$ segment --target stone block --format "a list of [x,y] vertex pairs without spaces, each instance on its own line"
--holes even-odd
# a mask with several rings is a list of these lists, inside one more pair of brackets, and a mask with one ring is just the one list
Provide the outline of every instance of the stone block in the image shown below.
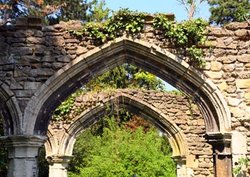
[[229,37],[224,40],[224,44],[227,46],[233,43],[233,41],[234,41],[232,37]]
[[250,54],[244,54],[240,56],[237,56],[237,60],[240,62],[245,63],[250,63]]
[[59,62],[67,63],[71,61],[71,57],[68,55],[64,56],[59,56],[57,59],[58,63]]
[[246,22],[232,22],[226,25],[225,26],[226,29],[231,30],[245,29],[249,27],[249,24]]
[[242,101],[236,98],[232,98],[230,97],[226,100],[228,100],[228,105],[230,106],[237,107],[240,103]]
[[28,37],[27,40],[28,43],[37,44],[38,43],[42,43],[43,41],[43,39],[42,38],[34,37]]
[[224,64],[223,67],[223,71],[227,72],[231,72],[235,70],[235,68],[234,64]]
[[250,68],[250,63],[248,63],[244,66],[247,68]]
[[237,155],[242,154],[246,154],[247,152],[247,140],[246,135],[242,133],[237,131],[233,131],[232,134],[232,153]]
[[237,59],[236,56],[232,55],[230,55],[226,57],[222,57],[218,58],[218,61],[220,61],[224,64],[227,64],[234,63],[236,60]]
[[207,71],[205,71],[206,74],[209,78],[214,79],[221,79],[223,74],[223,72]]
[[24,89],[30,90],[28,89],[35,90],[40,87],[41,83],[39,82],[24,82]]
[[237,79],[236,82],[236,86],[239,88],[246,88],[250,89],[250,79]]
[[24,98],[29,98],[33,95],[36,90],[17,90],[16,89],[15,94],[17,98],[19,97]]
[[14,35],[14,37],[21,38],[23,38],[31,36],[34,34],[34,31],[29,29],[25,30],[17,30]]
[[23,89],[23,82],[19,83],[21,82],[17,82],[13,77],[11,80],[10,87],[10,89],[15,90],[20,89],[18,90]]
[[79,46],[76,51],[76,54],[79,55],[83,54],[89,51],[88,50],[88,49],[84,47],[81,47]]
[[221,62],[213,61],[211,63],[211,69],[210,67],[211,71],[220,71],[222,67],[222,63]]
[[30,72],[31,75],[35,77],[38,76],[50,76],[54,74],[54,71],[52,69],[48,68],[38,68],[36,69],[32,69]]
[[235,31],[235,35],[238,37],[244,37],[248,35],[248,31],[245,29],[240,29]]
[[248,92],[244,94],[244,98],[245,98],[247,102],[250,102],[250,92]]

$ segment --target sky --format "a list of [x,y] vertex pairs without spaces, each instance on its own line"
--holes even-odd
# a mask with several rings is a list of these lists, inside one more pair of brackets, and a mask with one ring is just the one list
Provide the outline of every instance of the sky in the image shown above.
[[[162,13],[171,13],[175,14],[176,20],[177,21],[179,22],[187,19],[187,12],[186,12],[184,7],[176,0],[106,0],[107,7],[111,9],[116,11],[120,9],[121,8],[128,8],[132,10],[137,10],[142,12],[155,13],[159,12]],[[199,7],[199,8],[195,17],[200,17],[208,20],[208,19],[210,15],[209,9],[209,5],[206,3],[202,3]]]

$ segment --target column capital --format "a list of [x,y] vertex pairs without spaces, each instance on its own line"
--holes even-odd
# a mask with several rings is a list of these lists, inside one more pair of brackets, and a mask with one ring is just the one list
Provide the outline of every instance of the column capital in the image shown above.
[[5,147],[7,148],[9,152],[8,154],[9,158],[19,158],[36,157],[38,152],[38,149],[43,145],[47,138],[45,136],[41,136],[19,135],[15,135],[11,136],[5,136],[0,138],[0,142],[1,140],[3,142]]
[[23,146],[28,147],[26,146],[33,147],[39,147],[43,145],[47,138],[48,137],[43,136],[29,135],[12,135],[10,136],[6,136],[0,137],[0,141],[2,141],[8,149],[8,147],[21,147]]
[[214,149],[214,153],[218,155],[220,155],[231,156],[232,152],[231,151],[231,146],[232,134],[230,133],[207,133],[206,136],[209,143],[213,145]]
[[68,164],[70,160],[73,156],[65,155],[61,155],[57,154],[55,155],[49,156],[48,155],[47,160],[49,163],[49,177],[59,176],[62,177],[67,177],[67,170]]
[[232,134],[233,133],[228,132],[224,133],[216,132],[209,132],[205,134],[206,138],[210,144],[231,144]]
[[48,155],[47,160],[51,165],[57,163],[64,164],[68,164],[68,163],[71,159],[73,156],[67,155],[51,155],[53,156],[49,156]]

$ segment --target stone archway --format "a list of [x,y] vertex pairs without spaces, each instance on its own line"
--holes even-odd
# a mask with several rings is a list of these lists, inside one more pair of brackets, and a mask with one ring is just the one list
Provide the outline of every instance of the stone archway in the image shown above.
[[[215,169],[216,177],[226,175],[231,176],[231,157],[230,142],[231,137],[228,133],[231,129],[231,120],[229,110],[225,101],[219,89],[204,75],[190,66],[184,61],[176,56],[154,45],[138,40],[133,40],[126,38],[121,38],[90,51],[85,54],[81,55],[70,63],[58,71],[42,85],[30,100],[24,112],[24,118],[27,123],[24,128],[27,134],[36,134],[45,135],[50,117],[55,107],[76,89],[85,84],[95,76],[102,74],[107,70],[111,69],[118,65],[125,63],[133,64],[150,72],[168,82],[191,97],[198,105],[204,118],[206,126],[207,137],[214,146],[215,155]],[[218,170],[221,166],[227,166],[224,171]]]
[[96,48],[87,53],[80,56],[76,59],[57,72],[49,79],[46,82],[35,94],[29,102],[25,110],[25,117],[29,123],[25,128],[28,133],[33,133],[40,134],[45,133],[48,123],[50,115],[59,102],[64,100],[66,96],[67,96],[82,85],[86,84],[91,78],[117,66],[124,63],[131,63],[148,71],[168,82],[191,97],[199,106],[205,119],[206,125],[207,133],[221,133],[230,132],[231,126],[230,114],[226,103],[218,88],[204,75],[193,68],[181,59],[165,50],[158,47],[142,41],[134,41],[126,38],[124,39],[118,39],[114,42],[109,43],[101,47]]
[[[164,115],[164,110],[161,110],[150,104],[125,92],[129,90],[120,90],[110,95],[105,97],[102,93],[98,93],[100,100],[97,101],[95,105],[90,106],[90,108],[86,108],[80,115],[71,120],[71,123],[59,122],[49,126],[48,135],[48,140],[45,144],[46,150],[46,155],[51,163],[50,168],[50,172],[49,176],[52,177],[59,174],[63,177],[67,177],[67,172],[66,168],[69,160],[72,155],[73,151],[74,144],[77,137],[79,135],[87,128],[96,122],[107,114],[107,107],[111,105],[124,108],[129,111],[144,118],[148,119],[159,129],[164,132],[168,139],[172,148],[173,152],[172,157],[176,160],[178,168],[177,171],[178,177],[189,177],[187,173],[190,165],[187,159],[191,162],[191,157],[187,143],[187,139],[180,128],[165,114]],[[94,102],[94,100],[85,100],[88,101]],[[136,92],[136,90],[132,90],[131,92]]]

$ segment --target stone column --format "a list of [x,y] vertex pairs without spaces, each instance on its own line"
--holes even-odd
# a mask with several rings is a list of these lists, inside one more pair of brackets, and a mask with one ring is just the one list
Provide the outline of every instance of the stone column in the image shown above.
[[5,146],[8,150],[8,156],[9,160],[8,169],[8,177],[37,177],[38,175],[37,159],[38,155],[39,148],[43,145],[46,139],[46,137],[40,136],[29,136],[21,135],[19,136],[13,136],[3,137],[0,139],[4,142]]
[[49,166],[49,177],[67,177],[67,170],[68,164],[72,156],[60,155],[54,155],[56,156],[51,156],[47,157],[48,161],[50,165]]
[[209,134],[208,137],[209,138],[208,140],[213,146],[213,153],[214,167],[215,177],[232,177],[232,161],[231,142],[231,134],[227,133],[228,134],[223,134],[217,133],[219,134]]

